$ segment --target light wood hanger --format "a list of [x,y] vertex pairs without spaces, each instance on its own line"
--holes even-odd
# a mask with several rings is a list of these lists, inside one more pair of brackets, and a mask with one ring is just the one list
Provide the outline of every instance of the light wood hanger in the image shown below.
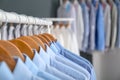
[[29,36],[36,41],[44,50],[46,50],[46,46],[44,44],[38,37],[34,36]]
[[39,53],[40,49],[39,46],[34,40],[27,36],[23,36],[19,38],[17,38],[22,40],[25,41],[32,49],[36,49]]
[[54,42],[58,41],[57,40],[57,39],[53,37],[53,35],[47,33],[43,33],[43,35],[45,35],[49,37],[49,39],[50,39]]
[[52,42],[52,40],[47,36],[43,34],[41,34],[48,42]]
[[15,56],[17,56],[21,58],[23,62],[24,60],[25,62],[25,59],[21,52],[15,45],[8,41],[0,40],[0,46],[4,47],[5,50],[10,53],[10,55],[14,57]]
[[23,54],[27,54],[30,58],[32,60],[34,56],[34,54],[31,47],[24,41],[19,39],[13,39],[15,40],[11,40],[9,41],[15,45],[15,46],[19,48],[19,49]]
[[9,67],[11,71],[13,71],[15,67],[16,63],[14,59],[12,57],[8,51],[1,46],[0,47],[0,62],[5,61]]
[[36,35],[40,40],[41,38],[41,41],[49,46],[50,46],[49,42],[41,35]]

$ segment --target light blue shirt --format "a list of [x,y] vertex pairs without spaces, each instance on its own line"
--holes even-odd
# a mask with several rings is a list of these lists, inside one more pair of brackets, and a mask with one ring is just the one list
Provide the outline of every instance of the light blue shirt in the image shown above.
[[0,80],[14,80],[12,73],[9,68],[5,62],[0,62]]
[[[60,80],[60,79],[42,70],[42,71],[39,69],[38,68],[30,59],[26,54],[24,54],[25,60],[25,64],[29,69],[32,73],[32,74],[42,78],[46,80]],[[38,54],[38,56],[39,56],[39,55]]]
[[[62,63],[57,61],[56,59],[55,61],[55,54],[47,45],[47,52],[42,53],[44,52],[40,53],[42,59],[45,60],[46,60],[46,56],[50,57],[49,58],[49,60],[47,59],[46,63],[50,65],[50,66],[54,67],[60,71],[72,77],[77,80],[87,80],[87,77],[82,73],[66,65]],[[49,63],[47,63],[47,62],[48,62]],[[78,77],[78,75],[79,75],[79,76]]]
[[[34,55],[33,61],[39,69],[45,71],[61,79],[61,80],[75,80],[71,77],[59,71],[56,69],[47,64],[46,63],[49,63],[48,59],[50,58],[48,56],[44,56],[45,60],[42,59],[35,49],[34,52],[36,54]],[[40,51],[41,51],[41,50]],[[47,61],[48,61],[48,62]],[[45,62],[46,62],[46,63]]]
[[43,79],[33,75],[31,72],[25,65],[20,58],[15,57],[16,65],[14,69],[13,74],[15,80],[45,80]]
[[90,75],[88,71],[82,67],[76,64],[68,59],[64,57],[59,54],[57,53],[59,53],[57,49],[54,45],[53,42],[50,47],[53,51],[54,50],[57,55],[55,55],[55,59],[60,62],[68,66],[69,66],[74,69],[82,73],[86,76],[88,80],[90,79]]
[[58,50],[59,51],[59,55],[60,54],[66,58],[72,61],[80,66],[81,66],[87,70],[88,70],[88,71],[91,75],[91,80],[96,80],[96,75],[94,69],[94,68],[90,62],[84,58],[80,56],[78,56],[71,52],[63,48],[59,43],[60,42],[55,42],[54,44]]
[[84,30],[83,43],[82,45],[83,49],[81,50],[86,51],[88,49],[88,45],[89,35],[89,15],[87,7],[85,3],[86,2],[83,2],[79,5],[81,5],[83,17],[84,25]]

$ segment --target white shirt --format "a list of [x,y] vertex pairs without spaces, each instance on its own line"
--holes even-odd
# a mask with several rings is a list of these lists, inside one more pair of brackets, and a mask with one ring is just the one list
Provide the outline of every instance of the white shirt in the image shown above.
[[17,25],[14,32],[15,32],[15,38],[21,37],[20,36],[20,31],[21,25],[19,25],[21,24]]
[[27,36],[27,25],[26,24],[22,26],[21,33],[22,36]]
[[38,35],[39,34],[38,31],[38,26],[35,25],[33,28],[33,33],[34,35]]
[[33,25],[29,25],[27,28],[27,30],[28,36],[32,36],[33,34],[33,29],[32,31]]
[[1,28],[1,39],[3,40],[7,40],[7,35],[8,37],[7,30],[7,24],[4,24]]
[[14,39],[14,28],[15,30],[14,26],[10,26],[9,29],[9,30],[8,34],[9,32],[8,36],[8,40],[10,40]]

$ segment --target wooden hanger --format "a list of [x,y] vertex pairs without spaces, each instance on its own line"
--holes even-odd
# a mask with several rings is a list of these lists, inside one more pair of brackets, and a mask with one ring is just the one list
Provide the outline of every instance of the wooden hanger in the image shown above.
[[11,71],[13,71],[15,67],[16,63],[15,61],[10,54],[12,53],[10,53],[5,49],[3,48],[5,47],[0,46],[0,62],[5,61],[9,67]]
[[50,46],[49,42],[41,35],[34,35],[36,36],[40,39],[41,39],[42,42],[48,44],[46,45]]
[[30,58],[32,60],[34,56],[34,54],[31,47],[24,41],[19,39],[13,39],[15,40],[10,40],[11,44],[12,43],[17,47],[18,47],[20,51],[24,54],[28,55]]
[[34,36],[29,36],[36,41],[44,50],[46,50],[46,46],[44,44],[38,37]]
[[10,53],[11,56],[17,56],[21,58],[23,62],[24,61],[25,61],[24,57],[19,49],[13,44],[8,41],[0,40],[0,46],[4,47],[5,50]]
[[47,33],[43,33],[43,35],[45,35],[49,37],[49,39],[50,39],[54,42],[58,40],[52,36],[54,35],[52,35]]
[[36,49],[39,53],[40,49],[39,46],[34,40],[27,36],[23,36],[19,38],[17,38],[22,40],[25,41],[32,49]]
[[43,36],[48,42],[52,42],[52,40],[47,36],[43,34],[40,35]]

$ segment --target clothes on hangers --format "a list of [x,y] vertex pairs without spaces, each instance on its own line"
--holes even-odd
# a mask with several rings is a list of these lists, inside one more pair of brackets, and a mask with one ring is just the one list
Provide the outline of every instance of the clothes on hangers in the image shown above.
[[14,39],[14,31],[15,27],[11,25],[9,28],[8,36],[8,40],[10,40]]
[[19,23],[15,28],[14,33],[15,31],[15,38],[17,38],[21,36],[20,31],[21,25]]
[[8,35],[7,28],[7,24],[4,24],[1,28],[1,39],[3,40],[7,40],[7,33]]

